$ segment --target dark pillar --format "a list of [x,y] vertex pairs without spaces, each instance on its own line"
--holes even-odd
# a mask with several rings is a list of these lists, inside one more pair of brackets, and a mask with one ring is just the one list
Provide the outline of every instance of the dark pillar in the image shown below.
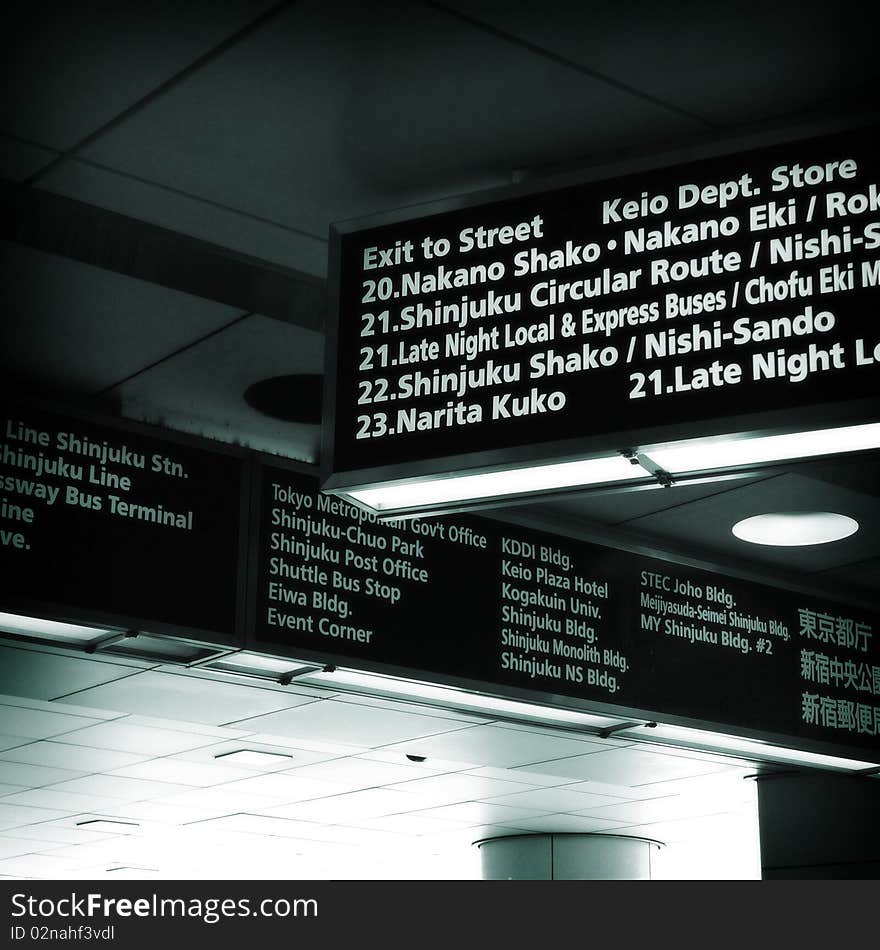
[[793,773],[758,775],[758,807],[762,873],[762,879],[880,879],[880,778],[826,773]]

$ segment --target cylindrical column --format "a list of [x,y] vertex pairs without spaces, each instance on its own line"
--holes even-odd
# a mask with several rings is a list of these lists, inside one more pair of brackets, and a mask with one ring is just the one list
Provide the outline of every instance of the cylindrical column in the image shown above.
[[826,773],[773,773],[757,776],[759,828],[763,879],[875,879],[880,877],[880,778]]
[[661,847],[661,843],[649,839],[618,835],[578,833],[512,835],[486,839],[476,842],[481,854],[483,880],[646,880],[651,878],[651,856]]

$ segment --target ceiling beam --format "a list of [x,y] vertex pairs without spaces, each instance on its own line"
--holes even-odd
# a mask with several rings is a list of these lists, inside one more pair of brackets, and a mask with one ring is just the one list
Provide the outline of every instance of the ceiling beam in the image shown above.
[[193,295],[317,331],[322,330],[327,306],[324,280],[111,211],[41,190],[4,182],[0,184],[0,238]]

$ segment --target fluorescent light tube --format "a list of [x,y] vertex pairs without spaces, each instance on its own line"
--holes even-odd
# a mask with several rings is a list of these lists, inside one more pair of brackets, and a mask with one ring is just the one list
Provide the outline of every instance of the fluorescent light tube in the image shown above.
[[385,485],[376,488],[358,489],[347,492],[350,497],[377,511],[403,510],[484,498],[500,497],[565,488],[651,478],[646,472],[621,455],[491,472]]
[[663,745],[674,745],[709,751],[731,752],[771,761],[815,766],[852,771],[859,771],[872,768],[873,762],[854,760],[823,754],[777,746],[756,740],[731,735],[660,723],[648,733],[643,730],[616,733],[618,738],[634,738]]
[[593,714],[544,706],[532,703],[467,692],[463,690],[416,681],[345,669],[337,669],[331,674],[311,673],[300,681],[309,685],[319,685],[329,687],[346,686],[375,695],[384,695],[397,699],[435,701],[459,710],[477,713],[511,715],[541,722],[546,725],[572,725],[602,729],[619,724],[620,720]]
[[100,628],[49,620],[22,615],[0,613],[0,630],[18,635],[70,643],[85,643],[113,632],[105,628]]
[[702,439],[656,447],[644,447],[641,452],[670,474],[719,470],[747,465],[867,450],[880,447],[880,422],[861,425],[759,437],[731,436],[714,439]]

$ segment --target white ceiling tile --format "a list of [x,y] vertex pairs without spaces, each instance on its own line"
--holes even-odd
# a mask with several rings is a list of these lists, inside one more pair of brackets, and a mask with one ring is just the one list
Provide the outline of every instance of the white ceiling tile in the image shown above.
[[546,786],[550,787],[569,784],[572,780],[559,776],[537,772],[530,769],[527,774],[522,770],[492,767],[482,767],[480,768],[467,770],[467,774],[506,781],[520,783],[525,782],[534,786]]
[[526,782],[517,783],[482,777],[460,772],[422,778],[393,785],[394,789],[417,796],[419,800],[425,803],[423,807],[434,805],[480,800],[532,790],[534,788]]
[[516,823],[520,830],[538,833],[584,833],[608,831],[620,827],[620,822],[612,820],[566,814],[561,813],[540,816],[524,819]]
[[53,857],[43,854],[30,854],[22,856],[0,860],[0,874],[16,877],[29,877],[54,879],[63,876],[65,872],[76,870],[79,866],[78,862],[69,858]]
[[498,804],[527,808],[534,808],[553,813],[566,811],[579,812],[605,805],[615,804],[615,800],[604,796],[599,796],[577,791],[571,791],[564,787],[534,789],[491,798],[491,801]]
[[233,656],[221,657],[220,660],[241,661],[243,666],[250,667],[253,663],[253,669],[261,673],[258,678],[245,673],[237,673],[230,669],[215,669],[201,666],[185,667],[169,664],[155,668],[155,672],[169,674],[190,679],[197,679],[226,686],[279,694],[283,697],[297,697],[328,698],[334,695],[333,691],[322,687],[310,686],[298,677],[285,686],[276,680],[264,676],[278,676],[299,665],[297,661],[250,651],[234,651]]
[[709,774],[649,783],[637,787],[644,797],[656,797],[674,795],[705,798],[730,803],[754,801],[755,794],[754,769],[729,768]]
[[49,740],[33,743],[0,753],[0,761],[10,761],[68,769],[80,772],[86,772],[110,770],[144,760],[147,756],[134,753],[96,749]]
[[268,814],[306,821],[324,822],[332,824],[349,823],[355,819],[378,817],[412,810],[413,797],[402,792],[390,789],[367,789],[310,801],[273,808]]
[[431,808],[414,813],[428,817],[462,823],[468,827],[498,824],[513,826],[518,822],[541,813],[540,809],[515,807],[485,802],[468,801]]
[[92,862],[100,862],[104,865],[99,870],[103,871],[107,860],[122,857],[130,848],[130,843],[133,839],[129,836],[109,838],[104,840],[75,845],[71,844],[57,847],[48,852],[43,852],[49,858],[68,859],[76,863],[77,867],[92,867]]
[[470,770],[473,764],[467,762],[436,758],[426,759],[422,761],[408,759],[405,749],[395,748],[384,749],[379,748],[370,750],[360,750],[356,758],[396,765],[402,764],[411,765],[418,770],[418,777],[425,777],[429,775]]
[[650,799],[675,794],[674,790],[666,791],[663,784],[650,784],[639,786],[629,786],[592,781],[572,782],[567,779],[564,787],[568,790],[603,796],[622,801],[636,801]]
[[[116,711],[76,705],[65,702],[40,700],[18,695],[0,695],[0,706],[9,706],[42,711],[56,714],[71,715],[78,718],[83,717],[99,721],[105,721],[119,718],[123,714]],[[2,651],[0,651],[0,658],[2,658]]]
[[415,763],[409,763],[402,755],[399,763],[391,763],[367,759],[361,756],[355,756],[330,760],[288,770],[288,774],[299,778],[314,779],[339,785],[341,791],[381,786],[423,777],[426,773]]
[[632,802],[621,803],[611,806],[588,809],[592,816],[616,820],[620,824],[636,824],[674,820],[717,813],[724,809],[719,803],[705,797],[673,795],[668,797]]
[[240,812],[261,812],[278,803],[274,798],[268,798],[244,791],[233,791],[231,786],[218,786],[213,788],[193,789],[155,800],[158,804],[176,807],[199,809],[217,814]]
[[334,741],[321,740],[305,737],[293,737],[269,733],[255,732],[249,737],[249,741],[289,748],[325,754],[324,758],[333,758],[364,753],[361,747]]
[[91,726],[65,736],[65,742],[89,747],[123,752],[133,749],[156,756],[166,755],[211,744],[211,737],[198,734],[146,727],[132,724],[125,719]]
[[531,766],[520,769],[525,776],[531,767],[543,773],[548,772],[569,777],[573,779],[590,780],[616,785],[642,785],[667,779],[687,777],[722,771],[726,766],[713,763],[658,754],[637,749],[628,748],[610,750],[588,755],[535,763]]
[[21,838],[2,835],[0,839],[0,858],[14,857],[25,854],[44,852],[55,848],[57,843],[33,838]]
[[0,781],[32,788],[50,785],[79,777],[83,773],[80,771],[63,769],[6,761],[1,761],[0,766]]
[[127,766],[114,770],[111,775],[126,778],[147,780],[153,782],[162,782],[185,786],[205,787],[242,778],[242,769],[221,766],[222,759],[206,763],[184,761],[177,757],[162,757]]
[[290,838],[319,839],[324,830],[321,824],[274,816],[239,813],[206,820],[190,827],[203,831],[210,836],[218,832],[234,832]]
[[[8,647],[0,647],[0,693],[47,701],[73,692],[128,675],[131,671],[131,666],[87,659],[74,655],[64,655],[38,650]],[[59,363],[69,356],[69,348],[62,346],[64,353],[58,356]],[[95,313],[89,313],[92,320],[91,327],[93,333]],[[8,275],[9,271],[4,270],[4,275]],[[4,243],[3,250],[8,249]]]
[[117,799],[102,796],[77,794],[55,790],[55,787],[32,789],[15,794],[2,799],[2,804],[19,805],[40,808],[56,809],[71,813],[99,810],[118,803]]
[[[243,777],[248,774],[285,771],[293,767],[329,760],[345,754],[347,752],[327,751],[316,751],[312,749],[295,747],[289,739],[279,744],[277,737],[265,736],[250,736],[244,739],[213,744],[197,749],[186,751],[173,756],[174,760],[190,762],[206,765],[216,764],[224,768],[230,768],[243,773],[238,777]],[[249,761],[231,754],[240,751],[253,751],[267,753],[267,757],[259,761]],[[274,743],[264,740],[276,738]]]
[[325,700],[304,706],[251,719],[237,725],[263,732],[284,734],[291,737],[332,741],[343,739],[348,743],[365,747],[374,747],[455,729],[458,724],[453,720],[362,706],[355,708],[349,703],[342,703],[335,700]]
[[310,701],[304,697],[166,673],[145,671],[123,681],[95,687],[69,699],[68,703],[98,706],[151,717],[155,716],[216,726],[251,715],[274,711]]
[[198,808],[167,805],[156,801],[142,802],[131,802],[121,803],[117,801],[114,806],[102,808],[101,814],[110,817],[139,822],[146,826],[154,824],[163,825],[180,825],[205,819],[213,816],[217,812]]
[[272,800],[273,804],[283,804],[303,801],[335,795],[346,791],[345,786],[334,782],[301,777],[296,773],[275,773],[258,775],[223,785],[221,789],[231,793],[252,796],[256,803],[263,799]]
[[37,808],[33,807],[4,805],[0,799],[0,830],[6,830],[38,824],[67,816],[68,812],[64,810]]
[[464,829],[468,826],[468,822],[437,818],[418,811],[403,814],[387,815],[382,817],[366,818],[360,820],[358,824],[366,829],[379,830],[399,834],[420,836]]
[[[506,826],[495,824],[477,824],[458,831],[448,831],[437,835],[425,836],[422,843],[436,854],[456,853],[457,858],[467,854],[472,856],[474,867],[474,879],[482,879],[479,872],[480,858],[476,842],[489,838],[523,834],[523,829],[517,826]],[[461,878],[460,872],[454,876]]]
[[723,835],[746,835],[755,828],[754,823],[746,821],[736,814],[720,812],[720,813],[659,822],[644,823],[620,826],[620,833],[637,835],[660,841],[668,845],[678,842],[704,842],[714,838],[720,845]]
[[[475,726],[431,737],[411,740],[404,745],[399,743],[394,747],[410,753],[468,762],[477,767],[485,766],[509,768],[582,753],[598,751],[603,747],[594,742],[555,735],[546,736],[538,732],[508,728],[493,724],[484,726]],[[538,772],[548,773],[548,769],[539,767]]]
[[26,836],[30,839],[43,841],[56,846],[67,843],[72,844],[107,838],[114,836],[104,832],[92,831],[87,828],[79,828],[74,822],[81,819],[80,815],[65,815],[65,817],[40,824],[32,824],[28,826],[26,832],[17,830],[4,832],[8,836]]
[[[376,866],[385,861],[396,862],[396,857],[401,847],[411,844],[416,833],[385,825],[385,821],[393,822],[394,818],[361,819],[357,824],[324,826],[322,833],[322,842],[330,842],[340,845],[347,845],[357,847],[359,853],[352,854],[350,850],[336,866],[350,873],[353,866],[352,859],[362,856],[370,849],[374,853]],[[362,873],[359,869],[351,877],[361,877]],[[404,862],[396,867],[406,866]],[[443,829],[447,831],[454,829]]]
[[246,728],[240,729],[164,717],[150,716],[139,714],[132,714],[125,717],[125,722],[132,725],[156,729],[162,729],[174,732],[182,732],[193,735],[210,737],[217,740],[242,738],[252,733]]
[[137,801],[167,797],[184,791],[187,786],[100,774],[95,774],[67,781],[53,786],[54,790],[82,795],[93,795],[125,801]]
[[3,706],[0,715],[0,728],[5,734],[34,739],[43,739],[67,733],[94,724],[95,720],[86,717],[72,716],[40,710],[9,706]]

